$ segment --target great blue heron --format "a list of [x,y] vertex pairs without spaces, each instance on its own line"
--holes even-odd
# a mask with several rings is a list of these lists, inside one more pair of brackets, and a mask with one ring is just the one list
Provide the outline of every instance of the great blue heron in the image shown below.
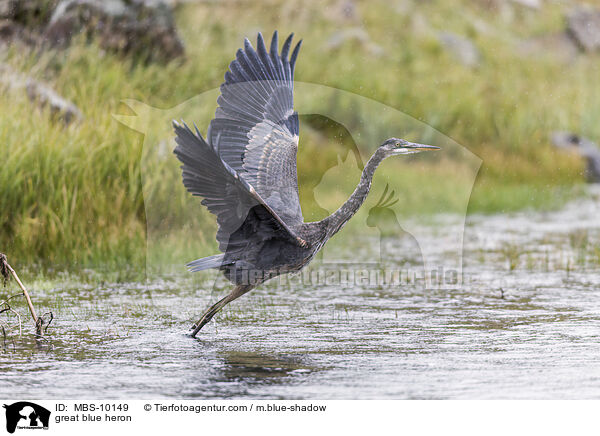
[[302,41],[297,44],[288,60],[293,34],[286,39],[279,54],[278,49],[278,35],[275,31],[268,52],[262,34],[258,34],[256,51],[247,39],[230,65],[222,85],[215,117],[210,123],[205,140],[196,127],[194,132],[185,124],[174,123],[177,146],[174,151],[181,162],[184,187],[195,196],[203,197],[202,204],[217,217],[218,228],[216,236],[221,254],[196,260],[188,264],[190,271],[199,271],[214,268],[219,269],[235,286],[230,293],[208,309],[192,327],[192,337],[226,305],[265,281],[281,274],[298,271],[308,264],[328,240],[342,228],[361,206],[368,195],[375,170],[382,161],[390,156],[440,149],[434,146],[419,144],[396,138],[387,139],[378,147],[365,166],[358,185],[348,200],[335,212],[321,221],[304,223],[298,193],[296,163],[299,128],[298,115],[293,108],[293,89],[294,67]]

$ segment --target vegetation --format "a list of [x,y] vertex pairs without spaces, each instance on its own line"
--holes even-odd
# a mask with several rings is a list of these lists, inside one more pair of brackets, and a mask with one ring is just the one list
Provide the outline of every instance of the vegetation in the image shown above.
[[[141,269],[145,263],[147,235],[163,259],[187,258],[214,250],[213,220],[182,190],[176,160],[170,156],[171,142],[163,143],[167,158],[144,161],[145,145],[159,145],[164,135],[152,135],[153,128],[169,133],[169,114],[181,115],[204,131],[214,107],[197,112],[169,110],[219,85],[229,62],[245,36],[252,40],[258,29],[268,36],[276,28],[284,35],[292,31],[305,40],[296,70],[296,80],[337,88],[375,100],[404,113],[442,133],[481,158],[482,164],[468,207],[469,212],[493,212],[556,207],[581,190],[583,163],[573,156],[558,153],[549,143],[549,132],[558,129],[571,130],[592,138],[600,139],[600,83],[597,79],[600,65],[597,55],[582,55],[569,64],[544,56],[519,56],[517,41],[563,29],[563,7],[559,2],[547,3],[539,12],[516,6],[509,16],[479,2],[438,2],[403,2],[395,9],[384,1],[357,3],[355,17],[343,18],[338,3],[273,1],[260,4],[219,2],[180,5],[176,11],[177,22],[187,50],[186,59],[164,65],[146,64],[101,51],[98,46],[80,40],[65,51],[40,53],[13,46],[2,55],[9,65],[49,84],[83,111],[85,120],[66,126],[47,111],[34,110],[26,96],[10,91],[1,92],[0,143],[3,158],[0,173],[0,248],[20,263]],[[455,193],[454,183],[470,184],[460,160],[451,156],[438,160],[425,160],[414,166],[400,161],[383,165],[381,184],[390,183],[410,212],[427,213],[448,211],[461,212],[465,206]],[[301,197],[306,219],[317,219],[337,206],[354,186],[356,173],[332,183],[325,176],[330,160],[337,160],[340,148],[331,146],[331,138],[340,127],[308,118],[302,120],[299,162]],[[464,67],[443,49],[435,35],[441,29],[470,37],[483,53],[480,67]],[[133,99],[161,110],[161,126],[151,125],[152,118],[138,118],[147,123],[144,135],[116,120],[113,114],[141,117],[142,106],[122,104],[123,99]],[[349,40],[336,49],[328,48],[328,42],[340,29],[361,27],[381,50],[370,50],[364,41]],[[317,202],[312,191],[322,181],[326,194]],[[333,143],[342,147],[349,137],[340,134]]]

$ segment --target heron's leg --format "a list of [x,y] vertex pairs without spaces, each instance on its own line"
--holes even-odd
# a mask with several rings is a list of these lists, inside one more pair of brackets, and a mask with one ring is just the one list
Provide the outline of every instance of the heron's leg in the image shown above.
[[252,289],[252,286],[244,285],[239,285],[234,288],[232,292],[225,297],[220,300],[208,309],[202,316],[192,327],[193,330],[190,336],[194,337],[199,332],[202,327],[206,324],[226,305],[234,300],[238,298],[247,292]]

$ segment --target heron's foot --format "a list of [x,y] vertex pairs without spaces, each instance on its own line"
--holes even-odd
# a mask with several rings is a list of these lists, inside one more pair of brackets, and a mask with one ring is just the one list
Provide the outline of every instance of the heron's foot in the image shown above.
[[218,313],[227,302],[227,297],[224,298],[217,303],[209,308],[202,316],[191,328],[192,332],[190,336],[195,337],[196,335],[203,327],[205,325]]
[[199,320],[194,323],[190,329],[192,332],[190,335],[193,337],[197,336],[196,335],[202,328],[205,325],[211,320],[214,315],[215,314],[210,314],[208,313],[204,315]]
[[237,285],[231,293],[220,300],[208,309],[203,315],[192,327],[191,337],[195,337],[202,327],[208,323],[225,305],[239,297],[250,290],[252,286]]

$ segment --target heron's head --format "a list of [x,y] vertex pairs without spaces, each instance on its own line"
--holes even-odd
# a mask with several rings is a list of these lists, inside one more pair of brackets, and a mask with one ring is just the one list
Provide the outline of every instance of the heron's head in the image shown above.
[[395,138],[390,138],[383,143],[380,147],[387,151],[389,156],[396,155],[411,154],[418,153],[424,151],[438,150],[440,147],[435,146],[409,142],[403,139]]

